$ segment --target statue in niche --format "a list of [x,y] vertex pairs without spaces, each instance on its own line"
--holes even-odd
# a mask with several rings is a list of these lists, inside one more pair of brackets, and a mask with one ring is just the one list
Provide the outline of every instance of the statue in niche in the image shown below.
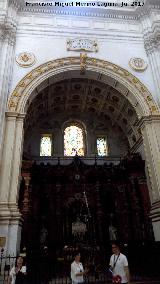
[[118,239],[118,235],[116,227],[114,226],[113,225],[114,214],[112,213],[110,213],[110,220],[109,231],[109,235],[110,241],[113,241]]
[[109,227],[109,235],[110,241],[117,240],[118,238],[117,230],[116,227],[115,227],[111,224]]

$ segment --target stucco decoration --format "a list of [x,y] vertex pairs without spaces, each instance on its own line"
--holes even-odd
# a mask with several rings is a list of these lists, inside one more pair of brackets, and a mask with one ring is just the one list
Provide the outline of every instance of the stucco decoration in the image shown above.
[[129,62],[130,67],[134,70],[137,71],[144,72],[142,71],[146,70],[147,66],[147,63],[141,58],[131,58]]
[[16,56],[16,61],[19,66],[24,67],[28,67],[32,66],[35,62],[35,55],[33,53],[23,52],[19,54]]
[[98,45],[96,41],[97,40],[93,40],[85,38],[76,38],[72,39],[68,39],[67,42],[67,50],[70,51],[82,51],[93,52],[97,52],[98,50]]

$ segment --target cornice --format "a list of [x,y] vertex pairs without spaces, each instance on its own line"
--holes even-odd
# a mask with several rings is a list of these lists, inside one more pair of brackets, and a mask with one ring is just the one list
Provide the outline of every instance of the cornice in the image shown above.
[[[76,16],[103,18],[108,18],[134,21],[139,19],[140,18],[144,15],[148,15],[150,10],[153,9],[160,9],[160,5],[159,5],[155,2],[151,4],[145,4],[145,6],[139,7],[129,7],[125,8],[115,7],[107,7],[103,8],[99,7],[59,7],[51,6],[53,7],[31,6],[26,6],[24,0],[19,0],[18,2],[20,5],[19,12],[26,12],[32,13],[45,14],[66,15]],[[30,3],[34,2],[28,0],[29,4]],[[15,2],[15,0],[11,0],[9,1]],[[84,1],[87,3],[87,1],[90,2],[88,0]],[[61,3],[65,1],[59,1]]]

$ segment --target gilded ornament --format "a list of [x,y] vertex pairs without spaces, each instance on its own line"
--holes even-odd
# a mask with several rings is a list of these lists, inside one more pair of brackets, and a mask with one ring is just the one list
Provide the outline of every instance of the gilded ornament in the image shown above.
[[9,108],[15,108],[16,106],[15,102],[12,100],[9,102]]
[[124,72],[124,76],[126,76],[126,77],[130,75],[128,71],[124,71],[123,74]]
[[28,67],[32,66],[35,62],[35,55],[33,53],[23,52],[21,53],[20,54],[16,56],[16,61],[19,66],[24,67]]
[[30,73],[25,77],[28,79],[32,79],[33,77],[32,78],[32,73]]
[[132,81],[135,85],[136,84],[138,83],[138,79],[134,77]]
[[147,96],[147,100],[150,101],[152,101],[152,98],[149,96]]
[[15,97],[19,97],[19,93],[18,92],[14,92],[13,95]]
[[80,53],[80,62],[81,74],[85,74],[86,67],[87,53]]
[[43,73],[43,69],[41,68],[37,68],[36,71],[41,74]]
[[157,110],[156,106],[153,106],[151,107],[152,111],[153,112]]
[[19,86],[21,87],[25,87],[25,85],[24,81],[20,83]]
[[146,90],[144,87],[141,87],[141,90],[144,94]]

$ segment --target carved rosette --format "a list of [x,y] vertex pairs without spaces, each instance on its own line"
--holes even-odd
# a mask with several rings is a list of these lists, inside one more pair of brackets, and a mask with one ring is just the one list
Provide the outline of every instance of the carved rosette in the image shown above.
[[130,67],[134,70],[137,71],[141,72],[145,71],[148,65],[147,64],[142,58],[131,58],[129,62]]
[[24,67],[28,67],[32,66],[35,62],[35,55],[33,53],[23,52],[21,53],[20,54],[16,56],[16,61],[19,66]]

